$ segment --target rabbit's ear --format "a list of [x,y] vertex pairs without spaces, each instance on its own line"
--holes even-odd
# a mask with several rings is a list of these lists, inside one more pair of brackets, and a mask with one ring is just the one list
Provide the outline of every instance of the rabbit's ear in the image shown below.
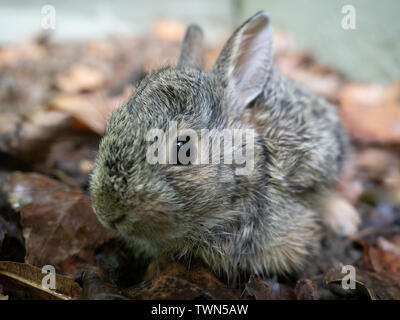
[[264,11],[260,11],[239,27],[230,38],[225,45],[221,53],[210,71],[215,74],[225,90],[225,97],[230,107],[236,110],[242,110],[263,91],[265,85],[272,70],[273,60],[272,30],[268,13]]
[[204,57],[205,53],[204,48],[203,31],[199,26],[192,24],[187,29],[182,45],[180,55],[177,66],[178,68],[189,67],[198,69],[202,69],[204,65]]

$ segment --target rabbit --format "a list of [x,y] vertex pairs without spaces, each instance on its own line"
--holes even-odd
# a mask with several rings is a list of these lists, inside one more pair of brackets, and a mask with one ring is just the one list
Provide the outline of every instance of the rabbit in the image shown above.
[[[90,196],[93,209],[99,220],[106,228],[115,229],[132,249],[146,257],[155,258],[165,254],[175,258],[196,256],[217,273],[233,278],[242,272],[261,275],[286,274],[301,270],[308,257],[317,250],[321,216],[318,212],[321,205],[336,183],[350,150],[350,142],[336,108],[301,85],[281,74],[273,62],[273,36],[269,13],[260,11],[243,23],[227,41],[216,61],[208,71],[204,71],[204,49],[202,28],[191,24],[186,32],[176,67],[165,67],[146,76],[139,84],[131,98],[111,115],[100,143],[95,167],[90,180]],[[254,168],[245,175],[236,174],[237,163],[183,164],[150,164],[146,157],[149,145],[146,135],[152,127],[167,131],[170,121],[177,121],[178,129],[190,128],[196,132],[204,128],[217,130],[230,129],[252,130],[254,134]],[[177,150],[183,146],[177,136],[174,140]]]

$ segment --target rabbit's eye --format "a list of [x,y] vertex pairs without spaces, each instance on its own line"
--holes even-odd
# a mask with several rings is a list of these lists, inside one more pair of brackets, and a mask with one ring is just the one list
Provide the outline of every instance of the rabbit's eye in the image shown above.
[[[186,165],[190,164],[190,148],[187,149],[185,154],[183,155],[179,152],[182,147],[190,140],[190,137],[187,137],[186,140],[178,140],[177,145],[177,165]],[[186,159],[182,159],[182,157],[184,158]],[[183,161],[180,161],[181,160]]]

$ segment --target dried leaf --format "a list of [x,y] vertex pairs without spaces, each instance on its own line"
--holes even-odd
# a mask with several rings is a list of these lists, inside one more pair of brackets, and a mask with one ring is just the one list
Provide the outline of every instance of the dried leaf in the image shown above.
[[383,274],[397,282],[400,286],[400,246],[399,242],[400,237],[395,237],[393,242],[387,240],[381,237],[378,237],[377,242],[377,246],[372,246],[365,242],[362,243],[364,248],[363,255],[363,261],[366,266],[373,271],[380,274],[384,273]]
[[0,116],[0,151],[8,153],[31,162],[34,160],[42,160],[45,156],[52,142],[56,140],[59,135],[64,132],[71,129],[72,125],[71,119],[69,115],[63,112],[55,111],[37,110],[26,117],[22,117],[12,114],[4,115]]
[[256,275],[251,275],[248,282],[246,284],[244,292],[244,297],[252,297],[257,300],[280,300],[280,284],[275,281],[270,281],[268,282],[260,280]]
[[318,295],[317,286],[316,282],[309,279],[302,279],[298,281],[294,290],[296,295],[297,300],[317,300],[319,299]]
[[83,290],[82,297],[84,299],[88,299],[111,300],[117,300],[126,299],[125,297],[121,296],[119,291],[115,284],[111,283],[106,275],[103,270],[97,267],[91,267],[79,270],[79,274],[75,276],[82,285]]
[[42,285],[42,281],[46,274],[42,273],[42,270],[38,268],[28,264],[6,261],[0,261],[0,279],[2,283],[4,283],[13,288],[21,288],[30,292],[33,298],[44,299],[56,299],[67,300],[80,297],[82,291],[80,287],[73,279],[55,274],[56,279],[55,280],[56,289],[49,289]]
[[30,264],[38,266],[49,265],[56,267],[57,272],[71,274],[77,269],[94,263],[94,249],[113,235],[105,231],[98,221],[91,208],[88,197],[78,189],[72,189],[54,180],[38,174],[15,172],[9,176],[8,193],[8,198],[12,206],[21,213],[21,223],[25,240],[27,254],[25,261]]
[[155,300],[209,300],[216,299],[207,292],[207,291],[188,281],[173,276],[163,275],[153,280],[142,283],[135,287],[124,290],[124,295],[132,299]]
[[74,119],[78,121],[86,127],[101,135],[104,133],[106,123],[111,112],[112,112],[119,108],[122,104],[126,102],[133,92],[133,87],[127,85],[121,95],[113,97],[109,97],[102,93],[66,95],[65,94],[57,96],[50,102],[49,107],[52,109],[59,110],[71,115]]
[[76,93],[84,91],[93,91],[102,87],[105,82],[105,78],[103,74],[96,68],[81,64],[75,64],[65,73],[58,75],[56,80],[58,88],[62,91],[69,93]]
[[192,260],[189,267],[183,263],[171,261],[166,257],[150,265],[148,274],[144,280],[153,278],[140,286],[129,289],[127,295],[131,297],[148,297],[154,299],[193,299],[197,297],[201,297],[209,299],[239,299],[239,294],[238,290],[229,288],[215,277],[211,271],[203,265],[200,261]]
[[340,112],[343,120],[347,128],[356,141],[367,143],[394,144],[400,144],[400,104],[398,100],[394,99],[393,88],[385,88],[379,85],[355,84],[348,84],[342,90],[340,96]]
[[[376,273],[370,272],[357,268],[356,269],[356,287],[355,292],[372,300],[400,300],[400,286],[390,278],[385,277],[385,275],[380,275]],[[345,274],[331,268],[326,274],[324,278],[324,282],[328,285],[334,283],[341,284]]]
[[392,153],[387,150],[369,147],[357,153],[356,157],[357,171],[364,175],[363,179],[377,182],[381,182],[388,174],[392,174],[394,169],[398,169],[399,163],[397,157]]

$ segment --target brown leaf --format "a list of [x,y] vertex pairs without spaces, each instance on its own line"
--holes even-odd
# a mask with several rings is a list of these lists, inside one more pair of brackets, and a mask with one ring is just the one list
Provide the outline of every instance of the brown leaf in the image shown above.
[[0,261],[0,281],[8,287],[24,289],[30,293],[33,298],[40,299],[56,299],[67,300],[79,297],[82,291],[80,287],[73,279],[55,274],[56,279],[55,281],[56,289],[50,289],[42,286],[42,280],[46,274],[42,273],[42,270],[38,268],[28,264],[6,261]]
[[170,261],[169,259],[164,257],[161,261],[154,263],[149,267],[151,275],[147,275],[146,279],[151,279],[140,286],[129,289],[127,295],[131,297],[147,297],[153,299],[193,299],[197,297],[201,297],[209,299],[239,299],[239,294],[238,290],[229,288],[215,277],[212,272],[199,261],[192,260],[189,267],[183,263]]
[[208,292],[217,299],[236,299],[240,293],[237,290],[228,288],[225,284],[218,280],[212,272],[211,270],[204,266],[202,262],[194,259],[193,258],[189,266],[183,263],[178,263],[170,264],[169,268],[165,272],[169,275],[178,277],[186,280],[197,285]]
[[11,66],[19,62],[28,60],[32,60],[36,61],[42,59],[46,52],[44,47],[34,42],[27,42],[23,43],[18,43],[10,45],[0,47],[0,67]]
[[71,129],[72,125],[71,117],[66,113],[58,111],[47,111],[41,109],[30,114],[26,117],[22,117],[14,114],[5,114],[0,116],[0,151],[8,153],[31,162],[34,160],[42,160],[45,156],[51,144],[61,133]]
[[[340,112],[343,120],[352,137],[358,141],[367,143],[396,144],[400,144],[400,104],[398,100],[394,98],[393,88],[385,88],[379,85],[357,84],[348,84],[341,90],[340,99]],[[400,90],[396,92],[399,94]]]
[[124,295],[125,295],[132,299],[155,300],[206,300],[215,299],[207,291],[188,281],[173,276],[163,275],[153,280],[142,283],[135,287],[124,290]]
[[377,242],[377,246],[372,246],[365,242],[362,243],[364,248],[363,255],[363,261],[366,266],[371,270],[375,272],[380,274],[384,274],[395,281],[400,285],[400,237],[394,237],[392,241],[389,241],[381,237],[378,237]]
[[296,298],[299,300],[319,300],[318,295],[317,286],[316,282],[309,279],[301,279],[300,281],[299,279],[294,290],[295,292]]
[[78,280],[82,285],[83,290],[82,297],[84,299],[96,299],[107,300],[126,299],[125,297],[121,296],[119,291],[115,284],[111,283],[103,270],[97,267],[90,267],[77,271],[80,273],[76,276]]
[[255,275],[251,275],[249,279],[241,296],[246,299],[267,300],[292,300],[296,299],[295,293],[292,287],[286,284],[280,284],[276,278],[268,279],[261,279]]
[[[391,279],[382,274],[375,273],[356,268],[356,287],[355,291],[359,294],[367,297],[372,300],[400,300],[400,288],[399,284],[395,282]],[[324,278],[324,282],[329,285],[334,283],[341,284],[343,277],[347,274],[344,274],[336,270],[332,269],[326,273]]]
[[62,111],[70,115],[85,127],[89,128],[95,132],[101,135],[104,133],[106,122],[111,112],[112,112],[119,108],[122,104],[126,102],[133,92],[133,87],[127,86],[121,95],[113,97],[109,97],[102,93],[84,94],[79,94],[67,95],[63,94],[56,97],[50,102],[49,107],[51,109]]
[[53,143],[46,157],[45,164],[41,166],[43,172],[56,177],[61,181],[71,186],[74,186],[80,188],[80,186],[87,186],[89,181],[89,174],[92,170],[94,166],[94,158],[96,154],[94,151],[97,150],[99,141],[99,136],[89,131],[81,132],[82,131],[72,133]]
[[396,155],[392,153],[387,150],[383,150],[378,148],[369,147],[357,153],[356,160],[357,170],[364,175],[364,180],[367,180],[380,183],[384,178],[393,173],[396,168],[398,171],[399,163]]
[[278,282],[274,282],[272,281],[268,282],[260,280],[260,278],[254,275],[251,275],[248,282],[246,284],[244,292],[244,297],[252,297],[257,300],[280,300],[280,286]]
[[98,221],[91,208],[88,197],[78,189],[72,189],[54,180],[38,174],[15,172],[9,176],[8,193],[8,199],[12,206],[21,213],[21,222],[26,245],[27,254],[25,261],[30,264],[38,266],[53,265],[59,273],[72,274],[76,269],[86,265],[92,265],[94,261],[94,249],[113,235],[105,231]]
[[389,241],[382,237],[379,237],[377,240],[378,247],[382,250],[395,255],[399,255],[400,253],[400,236],[397,235],[392,238],[391,241]]
[[79,64],[75,64],[66,72],[57,76],[56,82],[59,89],[62,91],[69,93],[76,93],[84,91],[93,91],[102,87],[105,82],[105,78],[103,74],[97,69],[93,67],[87,65]]

